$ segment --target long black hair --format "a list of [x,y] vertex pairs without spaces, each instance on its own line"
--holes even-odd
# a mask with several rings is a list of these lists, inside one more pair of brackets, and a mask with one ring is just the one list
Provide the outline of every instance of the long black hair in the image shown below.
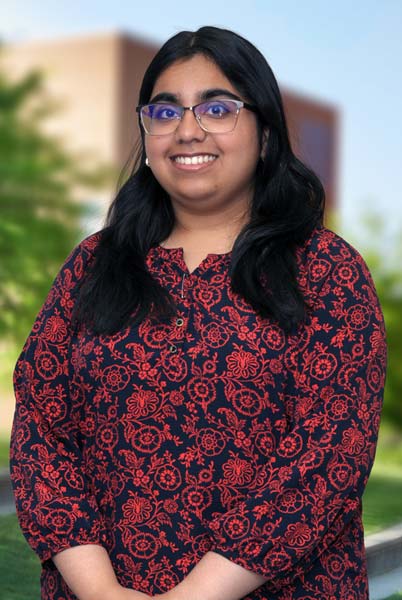
[[[325,194],[320,179],[292,153],[280,91],[272,70],[263,56],[249,41],[229,30],[206,26],[195,32],[183,31],[175,35],[162,46],[150,64],[144,76],[140,92],[139,105],[149,102],[156,81],[163,71],[175,62],[201,54],[213,61],[245,99],[256,107],[260,144],[263,138],[263,131],[269,131],[264,152],[256,167],[254,194],[250,210],[250,218],[237,237],[232,249],[230,266],[231,286],[263,317],[271,317],[287,330],[302,322],[306,314],[306,302],[298,286],[295,251],[322,222]],[[75,322],[90,325],[94,333],[111,335],[123,327],[140,322],[147,316],[171,318],[177,310],[170,295],[148,272],[145,261],[148,250],[168,237],[174,226],[174,212],[168,195],[145,164],[144,133],[141,127],[141,141],[133,169],[109,208],[94,259],[80,288],[74,312]]]

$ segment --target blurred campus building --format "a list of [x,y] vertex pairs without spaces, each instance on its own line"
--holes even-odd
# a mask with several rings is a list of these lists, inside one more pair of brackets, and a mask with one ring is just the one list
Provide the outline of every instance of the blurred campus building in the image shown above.
[[[48,132],[62,139],[67,149],[86,159],[111,165],[118,173],[129,159],[138,136],[137,116],[135,110],[138,100],[139,89],[144,71],[158,49],[157,45],[146,40],[120,33],[112,33],[45,41],[39,41],[6,46],[2,54],[1,62],[10,76],[17,79],[33,69],[39,69],[43,72],[46,94],[59,105],[59,110],[48,118],[45,128]],[[336,188],[338,113],[334,107],[282,88],[285,106],[293,147],[297,155],[318,174],[325,187],[328,207],[334,207],[336,203]],[[102,217],[115,189],[115,185],[93,197],[95,211]]]

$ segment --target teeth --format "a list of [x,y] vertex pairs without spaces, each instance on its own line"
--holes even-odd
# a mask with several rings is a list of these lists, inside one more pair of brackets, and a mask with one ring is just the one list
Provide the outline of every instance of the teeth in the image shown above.
[[174,158],[174,161],[180,164],[188,164],[186,165],[195,164],[193,165],[198,164],[204,163],[211,162],[215,160],[216,156],[210,155],[198,155],[200,156],[187,157],[189,156],[183,157],[185,156],[178,156]]

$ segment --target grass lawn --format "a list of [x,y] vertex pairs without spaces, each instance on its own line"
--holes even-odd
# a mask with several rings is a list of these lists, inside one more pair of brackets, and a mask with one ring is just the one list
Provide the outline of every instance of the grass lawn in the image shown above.
[[39,560],[29,547],[26,542],[21,532],[15,515],[0,516],[0,561],[1,583],[1,600],[38,600],[40,597],[39,580],[40,570],[40,564]]
[[3,467],[7,466],[8,468],[9,460],[8,458],[9,454],[9,440],[4,438],[0,437],[0,468]]
[[397,522],[402,522],[402,436],[389,430],[384,425],[381,429],[375,462],[363,498],[363,518],[366,535],[376,532]]

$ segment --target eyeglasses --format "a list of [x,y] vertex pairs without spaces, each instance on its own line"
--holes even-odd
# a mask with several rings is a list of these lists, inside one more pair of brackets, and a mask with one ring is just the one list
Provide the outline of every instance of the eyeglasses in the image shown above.
[[177,128],[183,117],[186,110],[192,111],[200,127],[205,131],[211,133],[228,133],[234,130],[237,122],[239,113],[241,108],[245,108],[254,112],[258,111],[255,107],[241,100],[223,99],[203,102],[193,106],[186,107],[170,103],[161,102],[139,106],[135,109],[140,115],[141,122],[146,134],[151,135],[164,135],[173,133]]

